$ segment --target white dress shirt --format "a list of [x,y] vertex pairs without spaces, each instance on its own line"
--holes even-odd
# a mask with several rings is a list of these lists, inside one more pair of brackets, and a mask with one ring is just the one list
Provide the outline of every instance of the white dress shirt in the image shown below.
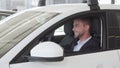
[[91,35],[90,37],[83,41],[78,40],[76,47],[75,45],[73,51],[79,51],[84,44],[92,38]]

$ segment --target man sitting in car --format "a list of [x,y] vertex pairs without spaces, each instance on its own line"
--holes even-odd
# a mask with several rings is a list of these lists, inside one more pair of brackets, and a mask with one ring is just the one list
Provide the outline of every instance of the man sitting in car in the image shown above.
[[69,52],[73,51],[71,52],[93,52],[100,49],[101,47],[100,48],[100,43],[99,39],[91,36],[90,32],[91,24],[91,20],[88,18],[78,18],[74,19],[73,25],[73,27],[72,31],[74,32],[74,36],[75,40],[71,43],[73,45],[67,45],[63,48],[65,48],[65,51]]

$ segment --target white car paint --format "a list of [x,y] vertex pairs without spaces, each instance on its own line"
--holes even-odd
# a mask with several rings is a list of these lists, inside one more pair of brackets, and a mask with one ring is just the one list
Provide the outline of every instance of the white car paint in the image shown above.
[[[107,52],[95,53],[91,54],[81,55],[69,57],[65,57],[63,61],[59,62],[31,62],[23,63],[13,64],[9,66],[12,68],[22,68],[20,67],[25,68],[41,68],[39,67],[46,68],[75,68],[73,67],[78,68],[118,68],[120,67],[119,62],[120,64],[119,59],[119,57],[117,51],[109,51]],[[89,61],[90,60],[92,61]]]

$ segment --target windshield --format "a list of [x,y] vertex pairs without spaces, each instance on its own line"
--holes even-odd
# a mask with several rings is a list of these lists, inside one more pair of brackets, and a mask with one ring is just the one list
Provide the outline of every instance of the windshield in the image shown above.
[[14,11],[0,11],[0,20],[1,20],[15,13]]
[[1,20],[9,16],[10,15],[2,14],[0,12],[0,20]]
[[7,16],[0,15],[0,20],[1,20],[7,17]]
[[25,12],[13,18],[9,19],[10,20],[3,22],[5,23],[0,24],[0,58],[7,52],[12,48],[19,42],[27,36],[32,32],[43,24],[45,23],[54,17],[58,15],[58,13],[48,12],[32,11],[27,12],[29,11]]

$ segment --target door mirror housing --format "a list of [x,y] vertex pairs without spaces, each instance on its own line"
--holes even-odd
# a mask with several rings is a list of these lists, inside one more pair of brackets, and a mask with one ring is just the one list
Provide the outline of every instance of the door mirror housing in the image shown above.
[[39,44],[32,49],[30,53],[31,57],[27,57],[30,59],[28,60],[35,61],[59,61],[63,60],[64,56],[63,58],[63,52],[64,52],[62,47],[56,43],[52,42],[43,42]]

